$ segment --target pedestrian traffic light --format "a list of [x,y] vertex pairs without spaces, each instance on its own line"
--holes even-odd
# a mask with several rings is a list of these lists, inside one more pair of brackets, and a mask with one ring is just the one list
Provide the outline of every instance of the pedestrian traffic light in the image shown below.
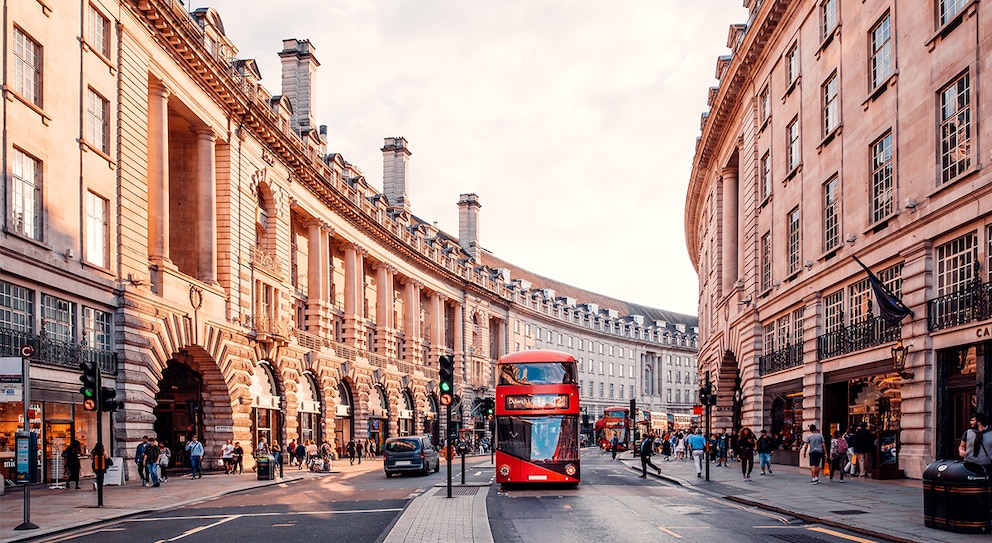
[[448,355],[443,355],[439,357],[439,385],[440,393],[439,400],[441,405],[452,405],[454,392],[454,360],[452,356]]
[[117,391],[113,388],[107,387],[101,387],[100,399],[101,405],[100,412],[114,412],[123,409],[124,406],[123,401],[116,400]]
[[79,364],[82,374],[79,379],[83,386],[78,390],[83,397],[83,406],[86,411],[97,411],[98,407],[98,396],[100,375],[97,363],[84,361]]

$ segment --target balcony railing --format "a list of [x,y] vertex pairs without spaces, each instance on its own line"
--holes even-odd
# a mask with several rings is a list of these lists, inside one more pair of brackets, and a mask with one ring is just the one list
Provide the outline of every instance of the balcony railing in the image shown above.
[[802,344],[790,345],[766,355],[759,356],[759,372],[762,376],[782,371],[803,365],[803,355]]
[[901,324],[890,324],[880,317],[870,317],[863,322],[853,325],[840,328],[817,337],[817,351],[818,359],[822,360],[866,349],[897,340],[901,337]]
[[117,357],[115,352],[99,349],[80,344],[56,340],[40,335],[12,330],[4,327],[0,327],[0,356],[11,357],[20,357],[20,348],[25,345],[31,345],[36,349],[30,361],[38,364],[78,370],[81,362],[96,362],[102,374],[114,374],[117,370]]
[[982,283],[976,280],[968,287],[957,292],[927,301],[928,328],[932,331],[939,330],[973,322],[985,320],[992,318],[992,283]]

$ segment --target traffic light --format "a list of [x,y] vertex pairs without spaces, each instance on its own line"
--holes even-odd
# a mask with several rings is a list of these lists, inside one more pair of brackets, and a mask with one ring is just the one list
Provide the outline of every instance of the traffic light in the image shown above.
[[699,396],[700,404],[707,406],[711,406],[716,405],[716,397],[713,393],[713,388],[711,383],[706,383],[701,386],[699,392]]
[[78,390],[83,397],[83,406],[86,411],[97,411],[98,407],[98,396],[100,375],[98,366],[96,362],[87,362],[85,361],[78,364],[83,373],[79,378],[83,386]]
[[100,401],[101,405],[100,412],[114,412],[123,409],[124,405],[123,401],[115,400],[117,394],[115,389],[108,387],[101,387]]
[[452,405],[454,392],[454,360],[452,356],[448,355],[443,355],[439,357],[439,383],[440,395],[439,400],[441,405]]
[[484,418],[492,418],[494,414],[495,403],[493,398],[484,398],[482,406]]

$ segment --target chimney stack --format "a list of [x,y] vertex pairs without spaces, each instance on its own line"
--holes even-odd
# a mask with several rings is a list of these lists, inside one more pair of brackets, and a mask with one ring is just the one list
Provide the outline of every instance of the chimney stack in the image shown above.
[[406,211],[410,211],[410,205],[408,193],[409,170],[408,166],[411,153],[407,147],[407,141],[402,137],[390,137],[385,139],[384,146],[381,150],[383,154],[383,192],[387,198],[390,208],[400,208]]
[[282,94],[289,99],[293,109],[293,114],[291,118],[291,128],[300,134],[316,129],[313,103],[316,92],[315,74],[320,62],[312,55],[315,49],[309,40],[283,39],[283,49],[279,54],[282,64]]
[[479,235],[479,225],[478,223],[480,206],[477,194],[461,194],[458,204],[459,208],[459,244],[464,251],[470,255],[473,260],[477,262],[480,260]]

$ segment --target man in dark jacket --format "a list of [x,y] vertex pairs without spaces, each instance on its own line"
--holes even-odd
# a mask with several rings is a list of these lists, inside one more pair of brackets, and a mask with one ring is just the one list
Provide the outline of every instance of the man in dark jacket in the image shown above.
[[654,449],[654,443],[655,437],[653,433],[648,433],[642,440],[640,448],[640,455],[642,467],[642,474],[639,478],[646,478],[647,466],[650,466],[656,470],[659,476],[661,473],[661,469],[652,463],[651,459]]
[[857,457],[857,463],[861,478],[868,477],[871,470],[874,451],[875,451],[875,442],[874,433],[869,430],[866,422],[861,422],[859,428],[854,435],[854,452]]
[[161,451],[155,438],[151,438],[147,446],[144,450],[144,461],[147,474],[152,487],[160,487],[158,472],[158,464]]

